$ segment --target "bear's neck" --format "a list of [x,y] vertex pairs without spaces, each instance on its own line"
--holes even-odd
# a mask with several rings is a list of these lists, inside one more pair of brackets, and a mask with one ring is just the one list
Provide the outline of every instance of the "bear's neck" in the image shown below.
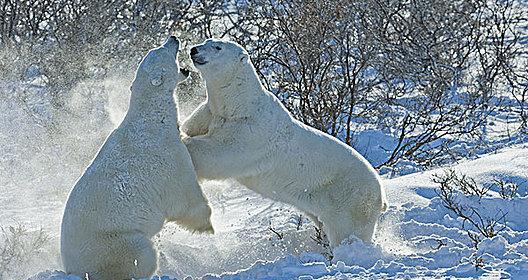
[[257,99],[261,98],[263,89],[259,79],[252,65],[248,64],[243,66],[235,72],[231,74],[232,79],[222,81],[206,80],[207,96],[211,112],[214,115],[220,116],[227,119],[231,119],[251,117],[256,111],[254,107]]
[[130,121],[137,120],[151,122],[154,124],[163,124],[168,127],[177,126],[178,114],[177,107],[173,95],[174,89],[164,88],[134,88],[133,85],[130,100],[128,112],[125,119]]

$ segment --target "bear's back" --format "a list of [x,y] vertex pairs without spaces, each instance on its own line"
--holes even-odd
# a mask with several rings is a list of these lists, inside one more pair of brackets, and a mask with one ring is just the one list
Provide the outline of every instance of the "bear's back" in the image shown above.
[[70,194],[67,203],[64,218],[65,222],[71,219],[83,219],[83,228],[97,230],[103,227],[107,230],[117,229],[122,230],[134,230],[138,228],[152,228],[152,225],[145,227],[137,222],[145,221],[154,222],[157,226],[159,219],[163,220],[163,213],[157,206],[162,195],[156,191],[156,186],[174,183],[171,177],[177,169],[177,163],[170,159],[169,152],[150,143],[147,150],[133,142],[138,140],[131,136],[126,125],[120,125],[107,139],[92,162],[75,185]]
[[306,174],[307,179],[313,176],[320,179],[323,174],[312,170],[318,170],[324,173],[329,178],[343,174],[348,174],[356,180],[364,180],[370,184],[376,184],[378,180],[377,174],[365,158],[351,147],[343,143],[335,137],[309,126],[297,120],[273,94],[266,92],[266,98],[261,99],[261,105],[258,114],[263,117],[257,119],[265,130],[268,138],[267,144],[271,146],[267,149],[273,149],[276,157],[274,172],[284,173],[285,178],[292,176],[292,180],[296,179],[291,168],[299,168],[298,172]]

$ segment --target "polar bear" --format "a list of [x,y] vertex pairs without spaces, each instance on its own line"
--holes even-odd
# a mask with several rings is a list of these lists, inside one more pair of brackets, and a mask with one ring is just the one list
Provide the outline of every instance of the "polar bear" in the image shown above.
[[150,277],[157,268],[157,253],[149,239],[159,232],[165,222],[173,221],[190,230],[198,232],[214,232],[210,220],[211,210],[198,183],[189,153],[180,139],[177,109],[173,97],[173,93],[178,83],[186,78],[188,71],[180,71],[177,61],[180,41],[171,35],[163,45],[150,51],[139,65],[131,89],[131,97],[128,111],[120,126],[111,133],[95,158],[71,191],[65,208],[61,230],[61,255],[66,272],[91,280],[104,279],[125,279]]
[[367,242],[371,242],[378,218],[386,206],[385,192],[377,173],[367,161],[353,149],[331,136],[297,121],[274,95],[264,89],[246,51],[236,43],[208,38],[204,43],[191,48],[191,59],[206,82],[207,98],[183,123],[181,129],[185,135],[183,139],[190,153],[199,179],[234,179],[254,191],[266,197],[292,205],[307,213],[316,224],[322,227],[328,238],[331,247],[335,248],[343,240],[352,234]]

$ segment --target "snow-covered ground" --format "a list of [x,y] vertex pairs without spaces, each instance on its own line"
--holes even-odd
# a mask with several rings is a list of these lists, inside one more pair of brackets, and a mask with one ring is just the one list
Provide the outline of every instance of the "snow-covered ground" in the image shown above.
[[[476,277],[528,279],[528,219],[522,210],[528,209],[528,145],[517,139],[518,144],[496,151],[472,154],[471,159],[452,166],[459,174],[471,176],[477,183],[489,184],[496,180],[516,183],[519,187],[512,199],[499,199],[498,189],[493,188],[482,198],[468,198],[459,194],[454,197],[465,205],[479,209],[482,220],[504,217],[505,227],[495,238],[482,238],[477,249],[465,229],[474,229],[445,207],[436,192],[438,185],[431,180],[434,174],[443,174],[443,168],[384,180],[390,207],[380,219],[380,225],[374,244],[364,244],[358,241],[350,240],[334,250],[334,262],[329,262],[325,257],[329,252],[311,238],[315,233],[312,223],[292,207],[266,199],[232,182],[206,182],[204,189],[213,209],[214,235],[194,235],[170,224],[154,239],[160,253],[159,275],[166,275],[160,279],[182,279],[188,276],[206,279],[296,279],[401,278],[444,277],[467,278]],[[44,77],[36,76],[21,84],[0,84],[0,91],[6,94],[0,100],[0,239],[0,279],[65,280],[79,279],[61,272],[59,248],[59,229],[62,211],[68,192],[110,130],[118,124],[126,108],[128,79],[121,77],[112,77],[102,81],[80,83],[71,93],[67,103],[61,107],[64,112],[50,109],[52,101],[46,88]],[[385,137],[383,133],[374,131],[359,139],[360,144]],[[508,145],[503,138],[494,141],[498,145]],[[377,155],[375,147],[367,153]],[[412,167],[413,172],[420,169]]]
[[[295,209],[263,198],[231,182],[209,182],[204,188],[213,206],[213,224],[217,228],[214,236],[192,235],[173,226],[167,226],[156,240],[162,254],[160,262],[160,274],[169,277],[161,279],[181,279],[188,275],[205,279],[347,279],[353,277],[401,278],[446,277],[466,278],[477,277],[527,279],[528,275],[528,218],[524,212],[528,207],[528,145],[520,145],[481,158],[456,165],[455,170],[474,178],[480,183],[490,182],[496,178],[514,182],[520,186],[517,196],[511,199],[501,199],[494,189],[478,202],[470,200],[466,203],[477,203],[485,217],[493,217],[500,208],[505,214],[506,228],[496,237],[483,239],[476,250],[463,227],[463,222],[443,206],[435,191],[437,185],[431,181],[433,174],[442,173],[441,169],[418,173],[384,181],[387,188],[390,207],[381,219],[380,227],[374,246],[357,241],[342,245],[334,251],[334,262],[328,262],[322,254],[325,250],[309,238],[315,233],[310,222],[302,217]],[[34,276],[31,280],[58,279],[76,279],[65,275],[59,271],[47,271]],[[61,205],[50,206],[40,210],[48,215],[48,221],[59,222]],[[57,262],[50,261],[48,269],[61,269]],[[282,239],[268,228],[284,235]]]
[[[498,178],[519,184],[518,195],[511,199],[501,199],[493,188],[489,195],[479,200],[483,215],[493,216],[498,208],[506,213],[506,228],[496,237],[483,239],[476,250],[463,227],[462,221],[443,206],[435,191],[436,184],[431,181],[432,175],[444,171],[436,170],[404,176],[385,181],[390,207],[381,219],[380,229],[374,245],[366,244],[357,241],[342,245],[334,251],[335,261],[330,263],[320,253],[325,251],[309,238],[314,232],[309,221],[302,218],[303,223],[298,230],[299,212],[286,206],[265,199],[245,189],[228,182],[208,184],[205,190],[214,208],[213,221],[217,231],[214,236],[192,235],[170,226],[164,230],[157,241],[162,252],[161,273],[180,279],[187,275],[195,277],[205,275],[203,279],[345,279],[354,277],[406,278],[449,276],[460,278],[482,277],[524,279],[528,276],[528,218],[524,212],[528,207],[528,145],[522,145],[457,165],[455,170],[475,178],[477,182],[486,183]],[[61,272],[48,271],[30,279],[70,279]],[[281,240],[270,228],[285,236]]]

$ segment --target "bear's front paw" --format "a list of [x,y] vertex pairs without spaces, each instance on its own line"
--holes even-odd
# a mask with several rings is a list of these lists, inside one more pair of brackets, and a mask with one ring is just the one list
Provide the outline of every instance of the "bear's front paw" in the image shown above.
[[206,203],[197,207],[192,207],[188,213],[184,216],[175,220],[179,225],[185,228],[193,233],[207,233],[214,234],[214,230],[210,220],[211,213],[211,209]]
[[211,210],[208,204],[202,205],[194,209],[192,216],[192,220],[193,222],[192,226],[194,234],[195,233],[207,233],[214,234],[214,230],[210,220],[211,214]]
[[190,137],[187,135],[182,133],[181,138],[181,139],[184,144],[185,145],[189,145],[192,140],[192,137]]

